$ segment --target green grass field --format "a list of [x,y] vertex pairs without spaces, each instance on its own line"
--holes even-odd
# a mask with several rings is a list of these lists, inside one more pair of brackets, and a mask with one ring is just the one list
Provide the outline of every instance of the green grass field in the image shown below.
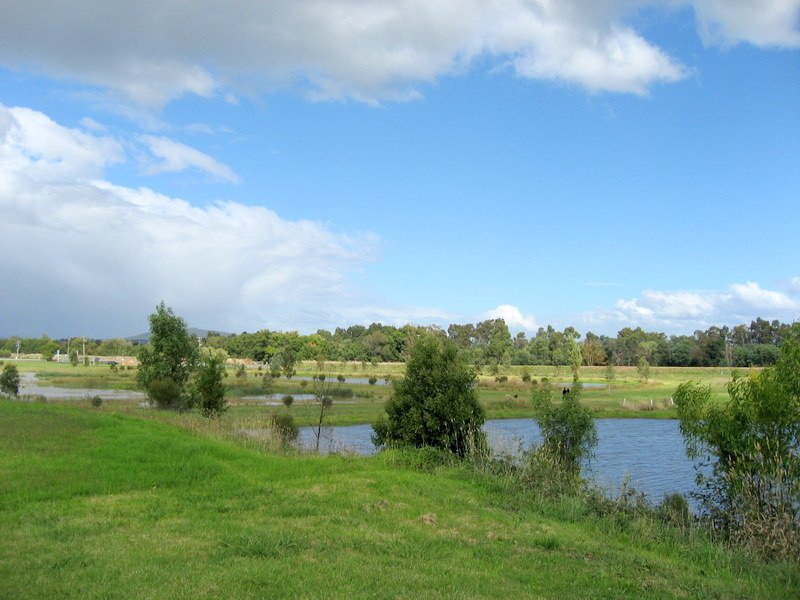
[[[720,402],[727,399],[726,385],[733,370],[726,368],[652,368],[649,382],[638,381],[635,367],[616,367],[614,381],[605,381],[605,367],[584,367],[581,371],[582,381],[610,385],[607,389],[585,389],[583,399],[598,418],[622,417],[675,418],[676,412],[670,400],[675,387],[683,381],[694,380],[711,386],[715,396]],[[552,382],[569,382],[571,375],[565,368],[512,366],[503,370],[509,381],[498,383],[493,376],[482,374],[479,383],[480,400],[489,418],[526,418],[531,416],[530,393],[531,387],[520,378],[525,371],[538,381],[547,376]],[[135,390],[135,371],[127,369],[113,371],[107,366],[73,367],[67,364],[46,363],[41,361],[20,361],[20,372],[36,372],[39,384],[70,388]],[[383,411],[383,406],[391,391],[391,386],[346,383],[342,386],[353,391],[354,398],[343,398],[335,403],[327,422],[334,425],[373,423]],[[231,368],[225,381],[232,414],[252,416],[285,409],[267,406],[262,402],[244,400],[245,396],[263,394],[261,380],[263,373],[250,368],[246,378],[235,378],[235,369]],[[397,378],[403,375],[404,363],[327,363],[324,370],[331,375],[342,374],[351,377]],[[272,393],[285,394],[310,393],[311,386],[296,379],[279,378],[273,385]],[[140,410],[137,402],[106,402],[105,409],[128,412]],[[299,424],[307,424],[309,409],[299,401],[290,409]],[[312,376],[318,371],[316,363],[308,361],[299,365],[298,375]]]
[[765,565],[710,542],[699,533],[687,534],[645,518],[626,519],[592,516],[581,500],[546,501],[495,478],[458,466],[413,466],[422,454],[391,452],[369,458],[272,454],[209,435],[191,425],[198,417],[151,411],[144,417],[77,407],[0,400],[0,598],[482,598],[788,598],[800,595],[800,574],[796,567],[780,564]]

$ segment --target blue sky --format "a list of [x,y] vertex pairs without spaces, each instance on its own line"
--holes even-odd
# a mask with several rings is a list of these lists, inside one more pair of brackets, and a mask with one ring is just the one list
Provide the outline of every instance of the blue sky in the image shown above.
[[161,298],[196,326],[238,331],[264,327],[305,331],[355,323],[451,323],[503,315],[515,331],[550,324],[612,334],[625,325],[683,334],[713,324],[735,324],[760,316],[790,321],[800,317],[800,6],[798,0],[535,2],[346,2],[237,2],[226,16],[211,19],[200,5],[188,14],[183,3],[141,1],[115,14],[92,0],[71,11],[39,1],[14,3],[0,30],[0,155],[0,207],[8,217],[0,226],[0,312],[0,334],[124,336],[145,328],[147,315]]

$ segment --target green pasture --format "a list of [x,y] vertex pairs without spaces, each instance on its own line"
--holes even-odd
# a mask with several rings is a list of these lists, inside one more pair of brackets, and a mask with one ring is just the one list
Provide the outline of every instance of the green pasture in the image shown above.
[[800,595],[800,575],[794,566],[760,563],[707,540],[699,531],[684,532],[645,517],[596,516],[581,498],[550,500],[464,466],[429,461],[424,453],[394,451],[368,458],[270,453],[198,430],[199,416],[153,411],[131,415],[79,407],[2,400],[0,408],[0,598],[525,598],[786,598]]
[[[639,381],[635,367],[616,367],[614,380],[607,382],[605,367],[582,367],[581,381],[608,385],[603,389],[584,388],[584,401],[598,418],[620,417],[675,418],[676,412],[670,398],[676,386],[683,381],[694,380],[710,385],[715,396],[721,402],[727,399],[726,386],[733,370],[728,368],[651,368],[651,379],[646,382]],[[479,394],[488,418],[528,418],[531,414],[530,402],[531,384],[521,380],[524,372],[537,382],[546,377],[553,383],[570,382],[571,374],[567,369],[548,366],[513,366],[502,369],[507,381],[499,382],[485,370],[479,377]],[[38,361],[19,361],[20,372],[35,372],[40,385],[74,388],[135,390],[136,370],[121,367],[114,371],[106,365],[84,367]],[[391,386],[343,383],[341,389],[352,392],[352,396],[337,398],[327,420],[329,424],[344,425],[374,422],[383,411],[383,406],[391,391]],[[262,379],[265,371],[250,367],[245,378],[236,377],[236,368],[231,366],[225,381],[231,413],[243,415],[254,415],[287,410],[283,407],[266,406],[263,401],[249,400],[245,397],[264,394]],[[350,377],[386,379],[403,376],[404,363],[327,363],[321,367],[330,376],[341,374]],[[273,381],[271,393],[295,395],[312,393],[313,383],[281,377]],[[313,409],[300,401],[296,401],[290,410],[299,424],[307,424]],[[319,372],[319,364],[309,361],[298,364],[298,376],[312,376]],[[105,410],[141,410],[136,403],[114,401],[105,403]]]

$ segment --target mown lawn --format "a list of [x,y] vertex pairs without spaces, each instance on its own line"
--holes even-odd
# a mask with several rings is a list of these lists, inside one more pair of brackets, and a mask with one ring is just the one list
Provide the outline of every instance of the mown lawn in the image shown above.
[[415,467],[422,454],[393,452],[370,458],[266,454],[229,441],[212,439],[159,420],[80,408],[1,401],[0,412],[0,598],[254,598],[279,597],[474,598],[478,597],[597,598],[757,598],[796,597],[800,592],[800,574],[787,565],[764,565],[733,553],[696,535],[691,537],[648,520],[622,520],[590,516],[580,501],[547,502],[459,466]]

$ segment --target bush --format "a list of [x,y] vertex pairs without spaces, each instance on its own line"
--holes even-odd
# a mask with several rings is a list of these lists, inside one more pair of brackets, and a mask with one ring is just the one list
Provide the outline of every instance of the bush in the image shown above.
[[169,378],[160,378],[152,381],[147,388],[147,395],[151,402],[160,408],[165,409],[175,408],[177,409],[185,407],[186,403],[182,396],[182,392],[181,387],[173,380]]
[[702,489],[697,495],[703,507],[704,515],[713,528],[727,539],[750,547],[769,557],[800,557],[800,423],[800,323],[795,323],[785,334],[776,365],[755,374],[745,375],[735,372],[728,386],[730,401],[722,405],[712,401],[711,388],[691,382],[680,384],[673,395],[689,457],[700,461],[700,465],[711,469],[711,475],[698,474],[697,480]]
[[277,413],[272,416],[272,424],[284,444],[288,444],[296,440],[299,430],[292,415],[287,413]]
[[679,493],[672,493],[665,496],[661,503],[656,508],[656,515],[664,522],[683,528],[688,527],[692,522],[692,516],[688,502],[685,496]]
[[472,450],[485,448],[485,436],[481,429],[485,419],[484,412],[478,401],[476,374],[467,364],[455,345],[448,340],[429,335],[418,339],[411,350],[404,378],[394,382],[392,395],[385,405],[386,417],[381,419],[373,426],[374,432],[373,440],[376,445],[382,446],[394,443],[419,447],[429,446],[442,448],[462,457]]
[[101,397],[97,395],[96,395],[89,398],[90,403],[92,407],[98,408],[102,405],[103,401]]
[[534,410],[534,418],[540,429],[543,439],[542,451],[558,459],[563,470],[578,473],[581,461],[589,457],[598,440],[593,418],[589,410],[581,404],[582,384],[574,383],[568,393],[562,395],[559,404],[552,401],[553,390],[547,381],[542,386],[535,389],[532,395]]
[[292,406],[294,399],[292,395],[284,395],[282,398],[282,403],[288,408]]
[[204,415],[209,417],[219,415],[227,409],[227,403],[225,397],[225,390],[223,382],[225,371],[226,356],[224,352],[207,349],[202,353],[193,382],[193,404],[197,404]]
[[371,376],[368,380],[369,385],[374,385],[377,383],[377,379],[375,376]]
[[18,396],[19,392],[20,376],[16,365],[10,364],[6,364],[3,368],[2,374],[0,374],[0,393],[12,396]]

